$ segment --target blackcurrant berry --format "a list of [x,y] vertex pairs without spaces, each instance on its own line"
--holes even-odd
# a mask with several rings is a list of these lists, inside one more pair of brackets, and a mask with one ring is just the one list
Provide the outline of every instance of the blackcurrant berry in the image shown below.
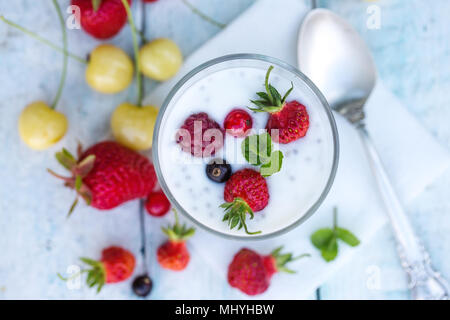
[[145,297],[149,295],[152,289],[152,281],[150,277],[146,274],[145,274],[135,278],[132,284],[132,288],[134,293],[138,296],[143,297]]
[[206,173],[209,179],[215,182],[222,183],[226,181],[231,177],[232,171],[231,167],[225,160],[219,159],[213,159],[206,167]]

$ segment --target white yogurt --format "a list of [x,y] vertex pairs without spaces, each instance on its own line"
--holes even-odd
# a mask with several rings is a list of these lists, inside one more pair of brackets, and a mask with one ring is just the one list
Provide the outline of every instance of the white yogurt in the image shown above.
[[[233,67],[216,71],[188,82],[175,96],[169,104],[162,120],[158,140],[158,157],[165,182],[172,195],[183,209],[201,224],[222,233],[243,236],[247,236],[243,230],[231,229],[222,219],[225,211],[218,206],[224,203],[224,184],[215,183],[208,179],[205,172],[205,166],[213,158],[194,158],[189,153],[183,152],[175,140],[176,133],[187,117],[194,113],[205,112],[222,126],[226,116],[232,109],[253,107],[249,100],[257,98],[256,91],[264,91],[264,78],[269,64],[265,68],[251,67]],[[290,82],[294,81],[294,88],[287,101],[296,100],[305,105],[309,114],[310,126],[305,137],[289,144],[275,146],[285,154],[281,171],[267,178],[270,197],[269,203],[265,209],[255,213],[254,220],[246,219],[249,231],[261,230],[263,235],[273,233],[290,225],[302,217],[320,197],[328,181],[333,164],[334,147],[332,131],[327,114],[316,95],[302,81],[286,71],[276,66],[271,75],[270,83],[275,86],[282,95],[290,88]],[[245,167],[260,170],[246,162],[241,152],[241,140],[226,134],[224,148],[212,157],[223,157],[232,165],[233,173]],[[253,130],[264,130],[269,114],[248,112],[253,116]]]

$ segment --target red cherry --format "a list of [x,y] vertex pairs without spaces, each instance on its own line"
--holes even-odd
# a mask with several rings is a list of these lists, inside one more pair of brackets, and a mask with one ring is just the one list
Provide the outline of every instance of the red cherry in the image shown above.
[[249,113],[242,109],[233,109],[226,117],[224,123],[224,127],[226,130],[226,132],[235,137],[243,137],[247,135],[249,131],[248,130],[252,128],[252,119]]
[[157,217],[161,217],[168,213],[171,207],[171,205],[165,194],[161,191],[156,191],[158,192],[154,192],[150,193],[147,199],[145,207],[148,213],[152,216]]

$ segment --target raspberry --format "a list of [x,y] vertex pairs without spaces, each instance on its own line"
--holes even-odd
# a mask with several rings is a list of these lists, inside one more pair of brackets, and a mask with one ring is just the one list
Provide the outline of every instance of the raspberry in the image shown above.
[[177,133],[176,140],[184,152],[189,152],[196,157],[208,157],[213,155],[223,147],[224,131],[217,122],[209,118],[208,114],[203,112],[195,114],[188,117]]

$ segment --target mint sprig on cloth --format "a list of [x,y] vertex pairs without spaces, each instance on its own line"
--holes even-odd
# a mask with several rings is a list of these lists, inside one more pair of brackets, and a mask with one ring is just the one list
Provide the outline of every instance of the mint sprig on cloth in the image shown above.
[[320,229],[315,232],[311,235],[311,241],[314,246],[321,251],[321,254],[325,261],[329,262],[335,259],[338,253],[338,239],[344,242],[353,247],[358,246],[360,243],[359,239],[350,231],[346,229],[338,227],[337,222],[337,208],[335,207],[333,211],[333,228],[326,228]]

